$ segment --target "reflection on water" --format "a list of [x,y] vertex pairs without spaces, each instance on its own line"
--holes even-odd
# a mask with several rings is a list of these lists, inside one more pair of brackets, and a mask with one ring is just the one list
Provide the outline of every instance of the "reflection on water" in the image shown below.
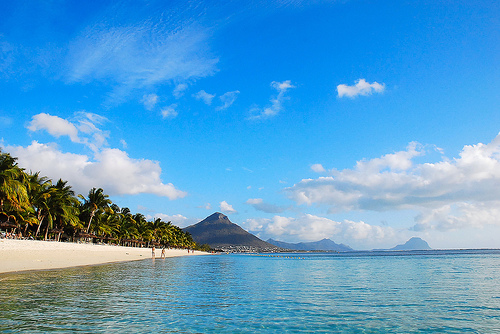
[[53,331],[70,332],[180,332],[184,333],[283,332],[366,332],[370,333],[447,332],[467,332],[490,333],[500,329],[500,254],[496,252],[457,252],[450,254],[434,252],[404,256],[373,256],[381,254],[306,255],[290,258],[237,255],[208,256],[160,259],[71,269],[0,275],[0,331],[40,333]]

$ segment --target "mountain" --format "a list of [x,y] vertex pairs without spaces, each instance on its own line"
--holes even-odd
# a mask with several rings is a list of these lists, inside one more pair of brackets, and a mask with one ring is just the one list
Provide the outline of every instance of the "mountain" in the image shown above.
[[427,242],[420,238],[416,237],[412,237],[412,238],[408,240],[405,244],[394,246],[396,247],[389,249],[392,250],[428,250],[432,249],[428,244]]
[[230,250],[239,251],[257,251],[257,252],[278,250],[277,247],[262,240],[250,233],[246,231],[236,224],[232,223],[226,215],[216,212],[198,223],[187,227],[182,230],[189,233],[198,244],[207,244],[214,248],[218,248],[226,251]]
[[267,242],[281,248],[289,249],[294,250],[317,251],[353,251],[353,249],[343,244],[338,244],[329,239],[325,239],[315,242],[288,243],[274,240],[272,239],[268,239]]

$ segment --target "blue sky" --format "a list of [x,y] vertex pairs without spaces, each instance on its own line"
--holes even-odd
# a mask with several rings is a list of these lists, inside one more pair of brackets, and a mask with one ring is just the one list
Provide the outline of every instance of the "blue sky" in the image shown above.
[[423,237],[433,248],[500,247],[500,162],[499,5],[488,1],[278,1],[274,2],[246,1],[103,1],[98,4],[69,1],[1,1],[0,6],[0,143],[2,150],[18,157],[21,167],[70,182],[78,193],[86,194],[93,187],[102,187],[119,206],[170,221],[184,228],[217,211],[225,212],[233,222],[261,237],[294,242],[327,238],[361,249],[392,247],[414,236]]

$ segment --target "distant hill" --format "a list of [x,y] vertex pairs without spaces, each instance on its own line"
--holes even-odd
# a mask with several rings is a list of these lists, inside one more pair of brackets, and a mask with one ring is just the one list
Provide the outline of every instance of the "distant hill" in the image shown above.
[[225,250],[231,249],[237,251],[268,251],[275,250],[278,248],[260,239],[254,235],[246,231],[236,224],[232,223],[226,215],[216,212],[198,223],[187,227],[183,229],[185,232],[189,232],[195,241],[199,244],[207,244],[214,248],[219,248]]
[[392,250],[396,250],[394,251],[403,250],[428,250],[432,249],[428,244],[427,242],[420,238],[416,237],[412,237],[412,238],[408,240],[405,244],[394,246],[396,247],[389,249]]
[[288,243],[274,240],[272,239],[268,239],[267,242],[274,245],[282,248],[294,250],[317,251],[353,251],[353,249],[348,246],[342,244],[338,244],[329,239],[325,239],[315,242]]

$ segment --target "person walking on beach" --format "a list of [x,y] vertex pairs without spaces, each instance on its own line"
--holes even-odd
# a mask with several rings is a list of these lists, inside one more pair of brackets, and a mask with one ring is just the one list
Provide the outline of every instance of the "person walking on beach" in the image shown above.
[[165,258],[166,254],[165,253],[165,247],[163,247],[161,254],[161,258]]
[[154,260],[155,256],[155,248],[153,245],[152,250],[152,257]]

